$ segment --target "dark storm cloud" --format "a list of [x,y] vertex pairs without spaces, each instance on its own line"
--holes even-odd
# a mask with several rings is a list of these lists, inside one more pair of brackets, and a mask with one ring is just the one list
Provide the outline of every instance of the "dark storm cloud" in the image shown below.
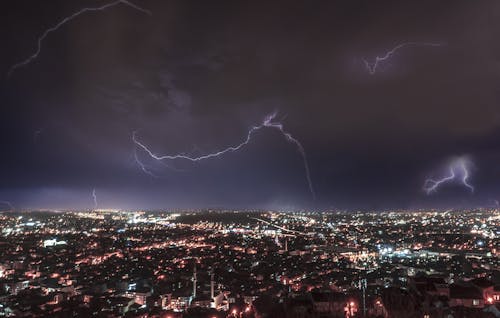
[[[2,145],[0,198],[33,207],[92,207],[91,188],[98,188],[100,206],[139,207],[201,206],[378,208],[420,206],[479,205],[500,197],[499,132],[500,22],[500,7],[495,1],[399,1],[277,2],[269,3],[158,1],[145,1],[140,4],[154,13],[150,18],[123,6],[79,17],[47,38],[39,58],[1,83],[2,113],[0,120],[0,141]],[[310,200],[299,153],[274,131],[261,131],[244,151],[194,165],[186,162],[166,162],[182,171],[170,170],[139,152],[140,159],[161,177],[149,178],[134,162],[131,134],[134,130],[156,153],[209,152],[242,142],[249,128],[275,109],[279,111],[286,129],[302,142],[307,152],[318,201]],[[53,2],[49,5],[28,1],[9,5],[0,24],[6,49],[2,50],[2,70],[6,72],[11,65],[33,50],[38,35],[64,16],[99,2]],[[462,188],[451,186],[428,198],[421,189],[424,179],[451,156],[471,155],[478,169],[471,178],[478,190],[474,195],[464,194]],[[446,43],[441,47],[404,49],[395,54],[379,74],[369,75],[361,59],[372,59],[407,41]]]

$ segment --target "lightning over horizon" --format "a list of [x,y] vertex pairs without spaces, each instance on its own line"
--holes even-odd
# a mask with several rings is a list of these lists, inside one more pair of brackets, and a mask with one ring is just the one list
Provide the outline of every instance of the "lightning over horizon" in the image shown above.
[[134,158],[134,160],[141,170],[145,173],[154,178],[157,178],[158,176],[151,172],[146,166],[139,158],[137,153],[137,149],[135,147],[133,152]]
[[406,47],[413,46],[427,46],[438,47],[444,45],[443,43],[438,43],[418,42],[406,42],[396,46],[381,56],[376,56],[373,62],[369,62],[369,61],[363,58],[362,60],[366,68],[370,75],[374,75],[377,71],[379,64],[385,62],[391,58],[397,51]]
[[268,128],[276,129],[285,137],[286,141],[295,145],[303,160],[304,168],[309,189],[314,201],[315,199],[315,193],[310,175],[310,171],[305,150],[301,143],[289,133],[285,131],[282,123],[273,121],[278,113],[274,112],[266,116],[260,125],[250,127],[245,139],[240,143],[234,146],[230,146],[222,150],[198,156],[190,156],[185,154],[165,155],[157,155],[137,139],[137,133],[135,130],[132,134],[132,139],[135,145],[141,148],[152,158],[159,161],[168,160],[185,160],[193,162],[196,162],[221,156],[227,153],[238,151],[250,143],[251,140],[255,133],[261,129]]
[[2,200],[0,200],[0,205],[4,205],[9,207],[10,209],[10,211],[16,210],[15,209],[13,205],[10,201]]
[[[273,2],[244,4],[226,0],[215,5],[209,1],[118,0],[46,1],[4,1],[2,25],[3,65],[0,72],[1,117],[0,198],[11,201],[17,213],[53,209],[91,212],[140,209],[146,211],[225,208],[288,211],[352,211],[404,209],[488,208],[500,214],[500,141],[500,110],[498,106],[500,65],[500,2],[480,4],[426,1],[415,4],[357,4],[347,1],[306,2],[287,6],[287,15],[281,15],[283,4]],[[0,201],[0,211],[8,215],[9,205]]]
[[63,19],[58,23],[52,27],[44,31],[40,37],[38,38],[36,51],[26,59],[11,66],[7,74],[7,77],[10,77],[15,70],[19,68],[27,65],[37,58],[40,53],[42,48],[42,44],[44,40],[50,33],[54,32],[68,22],[85,13],[88,12],[102,11],[108,8],[113,7],[117,5],[122,4],[126,5],[134,9],[149,15],[152,15],[152,12],[136,5],[126,0],[119,0],[103,5],[99,7],[87,7],[80,10]]
[[92,198],[94,203],[94,209],[97,209],[98,205],[96,190],[97,189],[93,188],[92,192],[91,196],[92,194]]
[[468,182],[470,175],[469,168],[472,163],[467,157],[458,157],[450,162],[448,166],[449,171],[447,175],[439,179],[432,179],[430,178],[425,180],[423,188],[428,195],[432,193],[437,191],[440,186],[451,181],[456,180],[471,191],[471,193],[474,193],[474,187]]

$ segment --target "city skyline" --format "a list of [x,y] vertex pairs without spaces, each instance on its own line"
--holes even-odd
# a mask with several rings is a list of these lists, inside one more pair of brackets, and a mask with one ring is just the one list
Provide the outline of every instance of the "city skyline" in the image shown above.
[[168,212],[80,211],[64,212],[0,213],[0,245],[2,249],[0,260],[0,315],[8,317],[62,317],[243,318],[305,318],[324,317],[347,318],[463,318],[467,317],[494,318],[500,315],[500,270],[498,236],[500,232],[500,213],[498,209],[482,210],[430,211],[350,212],[321,213],[315,212],[236,211],[224,210]]

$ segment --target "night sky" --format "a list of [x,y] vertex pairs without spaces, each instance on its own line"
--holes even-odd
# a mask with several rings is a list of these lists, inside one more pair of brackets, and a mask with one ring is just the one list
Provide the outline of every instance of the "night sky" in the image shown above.
[[[152,12],[151,16],[124,4],[78,16],[45,37],[37,59],[6,76],[12,66],[32,55],[43,32],[84,7],[97,7],[113,1],[13,1],[2,3],[0,79],[0,200],[10,201],[16,208],[94,209],[92,191],[95,187],[99,208],[139,209],[224,207],[233,208],[314,209],[359,209],[493,207],[500,198],[500,2],[496,1],[194,1],[137,1],[133,3]],[[195,156],[215,152],[244,141],[249,129],[275,110],[284,130],[300,141],[306,152],[316,199],[309,192],[301,155],[276,129],[261,129],[253,135],[250,143],[238,151],[194,163],[184,160],[156,161],[132,142],[132,132],[156,154],[185,154]],[[429,194],[422,190],[426,179],[446,176],[448,163],[456,157],[469,159],[469,181],[475,188],[473,193],[457,180],[442,185],[437,191]],[[398,45],[407,42],[441,44],[437,46],[406,46],[378,65],[375,75],[370,73],[362,60],[372,61]],[[156,178],[144,173],[135,161],[134,154]]]

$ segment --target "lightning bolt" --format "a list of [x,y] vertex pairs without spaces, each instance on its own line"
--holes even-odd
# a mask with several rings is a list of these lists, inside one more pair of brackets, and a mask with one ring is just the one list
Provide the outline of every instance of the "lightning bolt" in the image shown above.
[[15,210],[15,209],[11,202],[3,200],[0,200],[0,204],[8,206],[10,208],[9,211],[11,211]]
[[463,185],[467,188],[473,193],[474,192],[474,188],[469,182],[470,173],[468,168],[471,164],[470,160],[464,157],[460,157],[451,161],[448,167],[449,171],[448,174],[440,179],[427,179],[424,184],[423,188],[426,193],[430,194],[437,191],[442,184],[457,180]]
[[139,158],[137,153],[137,149],[135,147],[134,152],[134,159],[140,169],[145,173],[154,178],[155,178],[159,177],[157,176],[149,170],[146,166]]
[[26,59],[18,63],[13,65],[8,71],[7,75],[9,78],[15,70],[19,68],[27,65],[37,58],[40,53],[42,48],[42,44],[45,39],[50,33],[54,32],[67,23],[81,15],[85,13],[90,12],[102,11],[108,8],[113,7],[120,4],[123,4],[149,15],[152,15],[151,11],[142,8],[126,0],[117,0],[117,1],[109,3],[99,7],[90,7],[84,8],[63,19],[58,23],[52,27],[48,29],[38,38],[36,51],[30,56]]
[[365,59],[362,59],[370,75],[374,75],[377,71],[379,64],[384,62],[388,60],[399,50],[407,47],[414,46],[425,46],[438,47],[444,45],[441,43],[437,43],[415,42],[407,42],[398,45],[388,51],[382,56],[376,56],[373,62],[370,62]]
[[97,197],[96,193],[96,189],[94,188],[93,187],[92,193],[92,195],[91,193],[93,199],[94,205],[94,209],[97,209],[98,205]]
[[142,149],[152,158],[159,161],[168,160],[185,160],[193,162],[197,162],[208,159],[219,157],[229,153],[238,151],[248,145],[257,131],[267,128],[274,129],[280,132],[288,142],[294,144],[296,148],[302,157],[306,178],[311,195],[315,200],[315,193],[310,175],[310,171],[305,150],[301,143],[291,135],[291,134],[284,130],[282,123],[275,121],[277,113],[275,112],[264,118],[263,122],[260,125],[251,127],[248,132],[245,139],[240,143],[234,146],[230,146],[222,150],[198,156],[190,156],[185,154],[165,155],[157,155],[150,150],[147,146],[140,142],[137,138],[137,133],[135,130],[132,134],[132,139],[136,146]]
[[494,204],[495,207],[498,208],[500,207],[500,202],[498,200],[494,199],[490,199],[489,201],[493,203],[491,204]]

